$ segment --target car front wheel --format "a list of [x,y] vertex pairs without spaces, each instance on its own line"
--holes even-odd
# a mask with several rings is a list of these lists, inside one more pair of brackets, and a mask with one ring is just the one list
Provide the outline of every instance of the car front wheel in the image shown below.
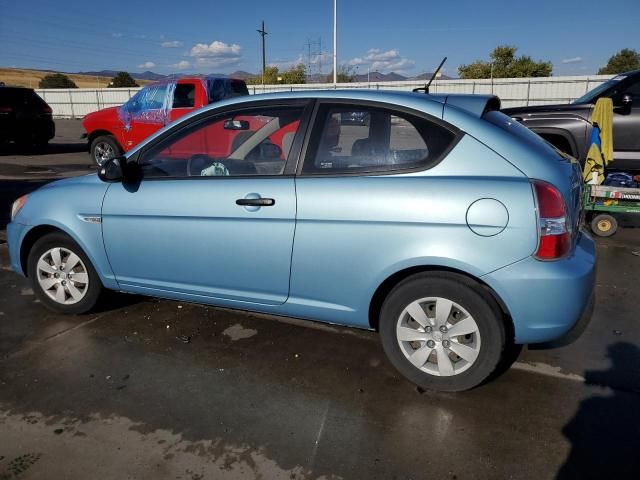
[[109,135],[104,135],[96,138],[91,142],[90,153],[96,164],[101,165],[106,161],[110,159],[122,155],[122,150],[113,136]]
[[422,388],[451,392],[468,390],[482,383],[491,376],[498,367],[505,351],[506,341],[504,324],[498,306],[466,281],[446,273],[424,273],[409,277],[395,287],[384,302],[380,317],[380,331],[383,347],[392,364],[408,379]]
[[61,313],[80,314],[91,310],[96,304],[103,289],[102,283],[85,253],[70,237],[61,233],[51,233],[40,238],[31,249],[28,259],[28,275],[35,294],[42,304],[50,310]]

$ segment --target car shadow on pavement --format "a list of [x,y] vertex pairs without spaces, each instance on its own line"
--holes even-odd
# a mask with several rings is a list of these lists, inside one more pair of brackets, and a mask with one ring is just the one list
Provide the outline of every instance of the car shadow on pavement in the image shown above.
[[582,401],[576,414],[563,429],[563,434],[571,444],[571,451],[556,476],[556,480],[618,478],[633,478],[640,469],[640,421],[638,415],[640,408],[640,392],[626,390],[621,386],[637,384],[637,380],[629,382],[629,376],[640,377],[640,350],[636,345],[626,342],[619,342],[608,347],[608,356],[612,364],[611,369],[604,371],[587,371],[585,375],[586,384],[607,388],[605,394],[592,396]]
[[96,306],[89,312],[90,315],[115,311],[122,308],[133,306],[140,303],[154,301],[152,297],[145,296],[134,294],[128,294],[110,290],[106,290],[102,294],[100,299]]

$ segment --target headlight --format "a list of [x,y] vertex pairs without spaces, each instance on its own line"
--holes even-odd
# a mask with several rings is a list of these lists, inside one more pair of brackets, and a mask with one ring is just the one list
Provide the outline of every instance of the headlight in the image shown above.
[[11,210],[11,220],[13,221],[26,202],[28,195],[24,195],[19,198],[13,202]]

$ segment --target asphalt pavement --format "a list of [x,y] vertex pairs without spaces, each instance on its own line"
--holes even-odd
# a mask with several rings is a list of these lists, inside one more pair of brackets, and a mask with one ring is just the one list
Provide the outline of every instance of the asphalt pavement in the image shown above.
[[[0,236],[0,479],[125,479],[341,479],[567,479],[634,478],[640,470],[640,321],[637,316],[640,291],[640,229],[624,229],[611,239],[598,239],[597,301],[591,325],[573,345],[550,350],[524,350],[512,368],[494,381],[467,393],[443,394],[422,391],[403,379],[386,360],[376,334],[297,320],[113,293],[94,313],[80,316],[52,315],[39,305],[27,280],[9,270],[6,246]],[[79,142],[78,151],[32,156],[40,167],[54,170],[55,177],[86,172],[89,158]],[[17,154],[0,157],[0,173],[5,164],[21,165],[28,171],[33,161]]]

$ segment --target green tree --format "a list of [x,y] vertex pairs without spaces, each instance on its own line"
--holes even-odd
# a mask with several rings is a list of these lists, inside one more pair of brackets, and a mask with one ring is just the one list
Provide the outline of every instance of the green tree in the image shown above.
[[109,84],[109,87],[115,88],[132,87],[137,87],[139,86],[128,72],[121,71],[114,77]]
[[[354,82],[355,78],[355,72],[354,67],[347,65],[341,65],[338,67],[337,80],[338,83],[350,83]],[[326,82],[329,83],[333,82],[333,70],[326,76]]]
[[[278,83],[279,69],[275,66],[266,66],[264,74],[264,84],[274,84]],[[258,75],[251,77],[246,80],[246,83],[252,85],[261,85],[263,82],[263,74],[258,74]]]
[[493,75],[494,78],[510,78],[533,77],[541,77],[550,76],[552,72],[552,63],[548,61],[535,61],[529,56],[522,56],[516,57],[517,47],[508,45],[502,45],[495,48],[490,55],[491,61],[478,60],[470,64],[458,66],[458,72],[461,78],[465,79],[478,78],[489,78]]
[[61,73],[57,73],[53,74],[49,74],[45,76],[40,80],[39,84],[39,88],[78,88],[77,86],[68,76]]
[[607,65],[599,70],[597,74],[617,74],[640,69],[640,55],[636,50],[626,48],[621,50],[609,58]]
[[287,84],[301,84],[306,83],[306,69],[303,63],[294,66],[282,73],[282,83]]

